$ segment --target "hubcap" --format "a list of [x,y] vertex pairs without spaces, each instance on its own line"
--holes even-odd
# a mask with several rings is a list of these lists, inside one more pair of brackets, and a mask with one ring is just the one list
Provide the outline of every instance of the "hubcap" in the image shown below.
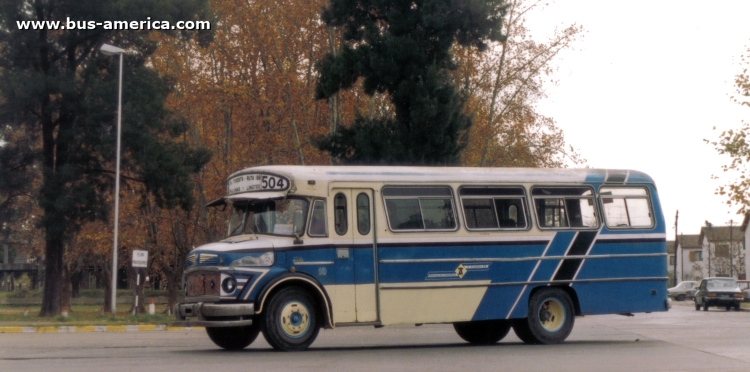
[[308,330],[310,325],[309,314],[307,307],[299,301],[289,301],[282,308],[280,316],[280,324],[283,331],[288,337],[295,338],[302,337]]
[[566,317],[565,310],[561,302],[556,299],[550,298],[543,302],[539,309],[538,314],[539,322],[544,329],[549,332],[557,332],[563,325]]

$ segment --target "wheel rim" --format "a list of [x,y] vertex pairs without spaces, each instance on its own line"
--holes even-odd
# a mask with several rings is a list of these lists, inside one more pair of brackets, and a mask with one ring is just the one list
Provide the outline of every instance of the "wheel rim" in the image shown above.
[[539,308],[537,315],[539,323],[543,329],[549,332],[556,332],[562,328],[566,319],[565,309],[562,303],[558,299],[550,298],[544,301]]
[[283,305],[279,319],[281,328],[285,335],[291,338],[298,338],[304,336],[310,328],[309,312],[306,306],[302,303],[298,301],[290,301]]

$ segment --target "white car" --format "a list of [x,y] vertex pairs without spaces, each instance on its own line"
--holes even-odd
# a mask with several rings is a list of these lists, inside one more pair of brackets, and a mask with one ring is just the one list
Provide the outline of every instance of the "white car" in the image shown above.
[[682,281],[677,286],[668,289],[668,296],[678,301],[683,301],[689,298],[693,298],[695,293],[697,290],[697,281]]

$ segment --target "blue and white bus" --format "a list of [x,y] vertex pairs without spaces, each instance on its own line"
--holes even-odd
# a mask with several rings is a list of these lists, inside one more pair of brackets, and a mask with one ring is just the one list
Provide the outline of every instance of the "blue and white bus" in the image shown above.
[[198,247],[188,255],[184,274],[185,302],[175,306],[176,325],[205,326],[209,336],[220,348],[241,349],[252,343],[261,330],[269,344],[280,350],[305,350],[315,340],[320,328],[437,323],[452,324],[460,337],[473,344],[498,343],[512,328],[523,342],[549,344],[563,342],[571,332],[576,316],[603,314],[627,314],[668,310],[665,224],[654,182],[646,173],[629,170],[422,167],[309,166],[263,166],[241,170],[229,176],[226,196],[208,204],[228,211],[228,226],[226,239]]

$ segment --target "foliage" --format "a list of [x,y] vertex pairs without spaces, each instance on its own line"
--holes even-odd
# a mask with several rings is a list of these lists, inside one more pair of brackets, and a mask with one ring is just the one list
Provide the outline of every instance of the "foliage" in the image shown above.
[[[744,121],[740,129],[731,129],[723,131],[719,134],[718,140],[703,140],[708,144],[712,145],[720,155],[729,155],[731,162],[722,166],[722,172],[733,176],[731,182],[718,188],[715,194],[726,196],[726,204],[730,206],[734,205],[738,207],[738,214],[750,213],[750,171],[746,165],[750,160],[750,144],[747,139],[750,134],[750,122]],[[732,96],[732,100],[739,105],[750,107],[750,77],[747,66],[750,66],[750,47],[741,58],[741,62],[744,67],[742,72],[735,77],[736,95]]]
[[472,112],[475,124],[471,129],[469,146],[462,154],[462,163],[469,166],[542,167],[562,167],[569,163],[580,164],[585,162],[570,145],[566,145],[562,130],[556,127],[554,120],[537,112],[535,105],[538,100],[545,98],[544,86],[555,71],[553,62],[563,50],[569,49],[582,34],[583,29],[575,24],[556,31],[547,41],[539,43],[531,38],[525,24],[527,13],[545,5],[541,1],[513,0],[508,2],[508,12],[503,24],[503,33],[507,36],[505,40],[492,44],[486,53],[481,54],[469,48],[456,48],[456,56],[460,67],[453,73],[456,84],[462,84],[470,97],[466,110]]
[[316,98],[329,99],[341,90],[351,88],[361,77],[365,94],[372,96],[376,93],[387,93],[394,112],[392,116],[380,118],[357,117],[352,126],[339,128],[336,132],[320,140],[319,146],[344,162],[360,163],[455,164],[459,161],[459,153],[466,143],[468,131],[472,124],[471,118],[463,111],[467,96],[458,92],[451,82],[449,72],[457,67],[451,53],[451,48],[455,44],[484,51],[490,41],[502,40],[501,27],[505,7],[502,1],[387,0],[360,0],[354,1],[332,0],[321,16],[328,27],[342,28],[344,44],[340,51],[328,53],[318,64],[319,74],[316,87]]
[[108,20],[139,21],[155,14],[170,22],[208,16],[207,4],[201,0],[182,1],[166,0],[147,2],[124,0],[47,1],[1,0],[0,7],[0,126],[29,135],[36,143],[12,146],[23,152],[24,168],[35,167],[42,180],[37,190],[27,189],[42,209],[40,224],[45,229],[46,283],[42,315],[53,315],[59,312],[64,246],[86,221],[106,220],[109,210],[107,197],[112,187],[112,163],[116,131],[113,125],[116,106],[117,60],[98,53],[97,48],[104,42],[113,43],[132,51],[125,59],[123,92],[127,99],[123,108],[123,178],[141,183],[160,205],[188,209],[192,203],[190,173],[197,170],[207,161],[208,152],[175,142],[186,130],[185,123],[162,105],[170,91],[170,85],[145,64],[145,57],[154,52],[154,45],[147,37],[148,33],[104,29],[20,30],[17,21],[103,21]]

